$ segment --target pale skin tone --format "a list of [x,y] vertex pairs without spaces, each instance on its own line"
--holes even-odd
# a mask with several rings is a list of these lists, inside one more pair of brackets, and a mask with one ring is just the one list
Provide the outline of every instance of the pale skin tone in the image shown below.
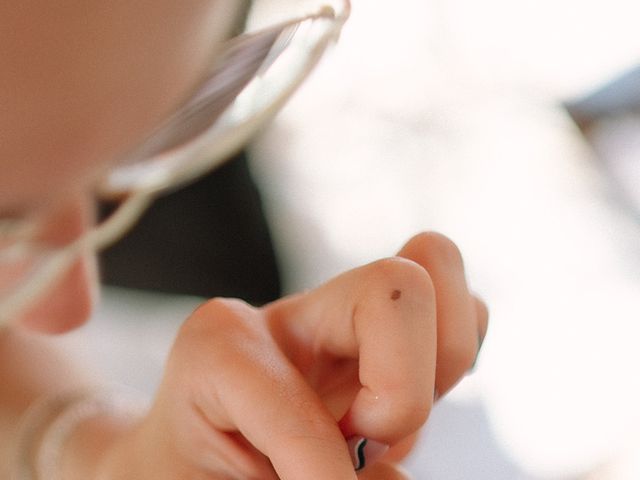
[[[63,456],[64,478],[69,479],[322,479],[406,479],[395,463],[411,449],[417,432],[427,419],[436,395],[443,396],[470,370],[487,327],[487,309],[467,287],[462,258],[454,242],[439,234],[425,232],[410,239],[396,255],[349,271],[312,290],[257,308],[229,298],[207,301],[184,321],[166,364],[165,376],[148,413],[134,424],[103,416],[84,423],[72,435]],[[30,1],[0,3],[0,102],[3,106],[0,121],[0,213],[33,212],[46,219],[43,241],[61,244],[92,226],[91,190],[96,177],[179,103],[228,29],[234,8],[233,0],[143,1]],[[51,347],[43,333],[62,333],[86,321],[95,298],[95,271],[92,258],[83,258],[35,305],[0,336],[0,469],[5,469],[18,417],[35,399],[84,384],[87,375]],[[360,435],[392,447],[387,454],[356,477],[344,438]]]

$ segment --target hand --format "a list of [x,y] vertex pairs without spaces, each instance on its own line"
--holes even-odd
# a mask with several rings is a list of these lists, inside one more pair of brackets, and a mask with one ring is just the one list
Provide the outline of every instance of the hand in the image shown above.
[[185,322],[174,345],[156,401],[145,421],[106,463],[113,474],[106,478],[312,480],[353,480],[357,478],[345,438],[367,438],[376,457],[389,445],[393,448],[382,458],[369,458],[360,478],[374,480],[407,478],[392,464],[411,447],[416,432],[426,421],[435,397],[444,395],[472,367],[487,326],[487,309],[467,288],[462,259],[456,246],[442,234],[426,233],[413,237],[397,255],[347,272],[313,290],[285,298],[258,309],[237,300],[217,299],[205,303]]

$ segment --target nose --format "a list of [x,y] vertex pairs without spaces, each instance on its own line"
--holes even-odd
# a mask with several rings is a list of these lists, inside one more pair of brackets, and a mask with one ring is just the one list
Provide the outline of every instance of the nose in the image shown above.
[[[77,259],[59,279],[25,311],[17,321],[17,325],[33,331],[51,334],[64,333],[80,326],[86,322],[90,316],[97,296],[97,270],[94,252],[87,252]],[[85,233],[94,224],[93,203],[85,196],[78,195],[54,209],[43,218],[42,229],[38,236],[40,241],[53,247],[66,245]]]

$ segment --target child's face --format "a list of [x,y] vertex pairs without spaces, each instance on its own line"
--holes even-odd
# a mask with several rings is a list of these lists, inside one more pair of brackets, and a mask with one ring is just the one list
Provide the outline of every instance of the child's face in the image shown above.
[[[0,3],[0,208],[0,216],[42,210],[64,220],[51,222],[50,236],[60,237],[90,226],[86,212],[87,194],[96,178],[125,151],[133,146],[174,108],[203,72],[233,22],[239,0],[59,0],[25,0]],[[23,323],[41,330],[66,330],[82,322],[89,309],[77,307],[90,303],[92,260],[84,260],[56,287],[52,304],[58,309],[54,318],[44,322],[45,315],[35,314]],[[35,306],[34,312],[42,312],[42,306]]]
[[125,150],[133,145],[155,124],[170,112],[201,73],[232,22],[238,0],[105,0],[26,0],[0,3],[0,162],[0,210],[21,210],[38,206],[70,188],[77,189]]

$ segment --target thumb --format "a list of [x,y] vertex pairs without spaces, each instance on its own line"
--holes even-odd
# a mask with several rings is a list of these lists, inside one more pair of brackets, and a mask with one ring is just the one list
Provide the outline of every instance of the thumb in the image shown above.
[[410,480],[409,475],[397,466],[382,462],[379,462],[364,470],[359,476],[359,480]]

